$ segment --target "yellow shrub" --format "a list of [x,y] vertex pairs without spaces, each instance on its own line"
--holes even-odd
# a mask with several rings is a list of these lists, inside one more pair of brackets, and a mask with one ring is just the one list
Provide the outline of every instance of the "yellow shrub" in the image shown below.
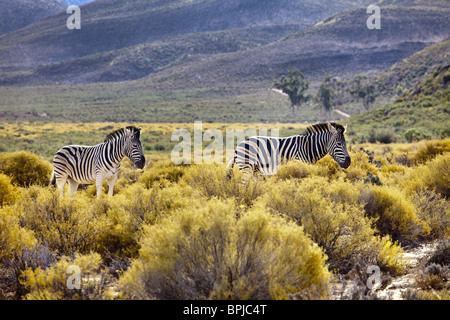
[[406,265],[403,259],[399,258],[402,253],[404,253],[400,245],[396,242],[392,242],[389,237],[385,236],[385,237],[379,239],[380,250],[379,254],[377,258],[377,265],[381,266],[385,269],[389,270],[393,274],[399,274],[403,273],[406,269]]
[[[50,268],[46,269],[38,268],[34,270],[30,268],[23,273],[22,282],[30,291],[24,299],[33,300],[95,300],[112,298],[109,286],[112,280],[107,270],[101,268],[102,260],[99,254],[95,253],[85,255],[77,255],[72,259],[65,256],[55,263]],[[79,274],[79,284],[76,278]]]
[[109,255],[113,257],[129,258],[137,256],[139,245],[138,241],[141,234],[142,225],[155,223],[164,216],[169,215],[171,212],[189,205],[188,195],[185,189],[175,185],[170,187],[162,188],[155,186],[150,189],[146,189],[141,183],[136,183],[125,188],[122,193],[108,199],[102,200],[104,204],[105,208],[102,209],[109,224],[99,236],[99,252],[105,257]]
[[401,191],[395,187],[379,186],[371,186],[361,191],[360,200],[364,205],[364,209],[370,217],[375,219],[375,225],[382,235],[390,234],[396,240],[412,240],[416,239],[418,235],[424,235],[428,234],[430,230],[427,224],[419,219],[414,208],[413,204],[406,199],[406,195]]
[[407,172],[407,173],[398,183],[406,192],[410,194],[418,191],[422,189],[426,189],[433,190],[448,199],[450,198],[450,152],[448,152],[434,158],[434,159],[422,165],[415,167]]
[[[301,182],[285,181],[272,185],[261,199],[265,206],[275,213],[285,215],[304,227],[304,232],[311,236],[312,240],[322,247],[328,256],[330,267],[344,273],[356,265],[372,263],[379,260],[385,265],[384,261],[379,258],[384,244],[388,238],[381,240],[375,237],[376,230],[372,229],[370,219],[366,217],[363,206],[360,202],[359,195],[364,186],[362,182],[354,183],[346,182],[343,178],[330,181],[326,178],[320,177],[304,178]],[[398,255],[392,259],[399,259]]]
[[140,176],[138,181],[146,186],[146,188],[151,188],[154,183],[158,183],[160,187],[161,186],[165,186],[171,183],[177,183],[184,173],[186,166],[182,165],[175,165],[172,161],[169,160],[165,161],[161,161],[155,163]]
[[347,169],[343,169],[339,167],[339,165],[332,157],[328,155],[318,161],[316,165],[320,168],[317,175],[328,177],[334,179],[341,177],[349,181],[365,180],[369,175],[374,176],[378,176],[378,170],[374,165],[370,163],[367,154],[362,151],[356,152],[350,152],[351,161],[351,165]]
[[362,180],[366,179],[368,175],[378,176],[378,171],[376,166],[369,162],[369,158],[367,154],[362,151],[356,152],[350,152],[351,164],[349,168],[345,169],[344,174],[345,172],[345,179],[351,181]]
[[19,151],[17,152],[0,154],[0,173],[3,173],[11,177],[11,183],[23,187],[27,187],[34,184],[41,185],[49,185],[50,176],[52,171],[52,165],[38,156],[32,153],[24,151]]
[[15,187],[11,185],[11,179],[7,176],[3,174],[0,173],[0,208],[4,206],[2,205],[10,204],[14,202],[16,197],[16,189]]
[[440,194],[450,200],[450,152],[446,153],[438,156],[432,160],[427,163],[429,170],[424,172],[425,173],[424,180],[424,184],[426,188],[433,189]]
[[417,163],[424,163],[446,152],[450,152],[450,139],[444,139],[446,140],[435,141],[431,141],[427,142],[423,145],[417,149],[413,156],[413,160]]
[[18,200],[14,206],[14,210],[20,215],[23,225],[34,232],[37,239],[46,244],[59,255],[69,255],[76,252],[85,253],[96,249],[97,243],[97,237],[106,226],[107,223],[103,217],[95,215],[90,208],[90,201],[81,194],[73,199],[65,198],[61,198],[57,191],[52,191],[36,186],[23,190]]
[[422,189],[412,194],[411,199],[412,203],[415,205],[418,217],[427,223],[430,228],[430,232],[427,237],[429,240],[450,238],[450,202],[434,191]]
[[324,264],[324,256],[320,249],[303,233],[301,228],[279,217],[273,216],[260,206],[239,214],[233,202],[214,199],[207,202],[197,201],[194,205],[164,219],[158,224],[146,227],[139,256],[121,278],[121,284],[126,294],[131,298],[147,299],[151,298],[170,299],[287,299],[291,293],[301,293],[306,297],[314,292],[319,296],[325,294],[330,275]]
[[27,229],[21,227],[19,218],[11,207],[6,207],[0,210],[0,265],[2,265],[3,260],[11,259],[15,256],[21,255],[23,249],[35,247],[36,241],[33,232]]
[[287,161],[286,163],[282,163],[279,168],[275,177],[282,180],[291,179],[300,179],[305,178],[312,175],[319,175],[319,170],[318,166],[301,162],[302,161]]
[[384,176],[388,176],[393,173],[405,173],[407,169],[407,168],[401,165],[395,164],[387,164],[381,168],[381,170]]
[[204,164],[202,165],[194,165],[189,168],[182,179],[200,196],[208,198],[216,197],[222,199],[233,198],[240,204],[247,206],[252,205],[255,199],[259,197],[264,191],[263,177],[256,175],[248,178],[247,183],[243,183],[244,175],[235,167],[230,177],[229,178],[224,165],[213,164],[209,165]]

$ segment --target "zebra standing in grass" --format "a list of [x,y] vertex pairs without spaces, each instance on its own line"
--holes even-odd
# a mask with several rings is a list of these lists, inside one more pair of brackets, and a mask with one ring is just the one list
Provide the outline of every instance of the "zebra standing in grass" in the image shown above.
[[113,196],[113,188],[118,176],[120,168],[120,162],[125,155],[133,161],[135,168],[142,169],[145,165],[145,160],[140,139],[141,129],[133,126],[128,126],[108,134],[104,142],[94,146],[87,146],[71,145],[61,148],[56,154],[53,160],[53,171],[51,181],[52,185],[57,185],[60,191],[62,197],[65,184],[68,180],[69,188],[68,190],[71,197],[73,197],[79,185],[96,183],[97,191],[97,197],[100,198],[101,194],[103,181],[107,180],[109,189],[108,194]]
[[289,160],[294,159],[309,163],[314,163],[329,153],[342,168],[349,168],[351,160],[347,150],[344,135],[346,127],[335,123],[319,123],[308,127],[306,134],[287,137],[282,138],[258,136],[248,138],[239,144],[236,149],[233,157],[229,162],[227,166],[229,174],[235,163],[240,170],[247,173],[257,171],[264,175],[271,175],[276,174],[280,162],[282,158]]

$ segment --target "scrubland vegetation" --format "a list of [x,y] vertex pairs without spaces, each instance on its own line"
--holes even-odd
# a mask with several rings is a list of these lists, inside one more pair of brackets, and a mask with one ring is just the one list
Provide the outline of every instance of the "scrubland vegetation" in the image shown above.
[[[341,169],[329,155],[314,165],[297,162],[284,162],[276,176],[265,178],[256,176],[246,184],[241,184],[242,174],[236,169],[228,180],[224,164],[174,165],[166,152],[151,154],[145,170],[135,171],[128,160],[124,160],[122,174],[115,186],[115,196],[96,199],[94,186],[83,187],[72,199],[59,197],[55,189],[47,186],[52,168],[49,161],[28,152],[0,153],[0,299],[331,299],[331,288],[339,277],[346,277],[356,269],[365,271],[369,265],[379,266],[383,280],[403,274],[408,270],[401,255],[407,247],[424,241],[443,240],[417,279],[417,290],[408,293],[407,299],[420,299],[449,297],[449,261],[448,257],[450,230],[450,139],[409,144],[367,144],[351,146],[352,165],[346,170]],[[81,284],[79,289],[68,287],[69,267],[74,265],[80,268]]]

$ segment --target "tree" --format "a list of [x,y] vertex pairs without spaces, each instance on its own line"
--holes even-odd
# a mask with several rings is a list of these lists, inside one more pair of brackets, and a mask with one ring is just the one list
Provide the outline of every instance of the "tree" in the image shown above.
[[310,96],[305,94],[305,93],[309,86],[309,82],[300,71],[294,69],[289,71],[287,76],[283,76],[279,81],[274,81],[274,87],[280,90],[284,93],[287,94],[290,100],[292,108],[292,117],[294,121],[296,120],[295,111],[296,108],[301,106],[301,104],[309,100]]
[[333,90],[330,85],[332,77],[330,76],[326,76],[319,88],[316,95],[316,100],[325,111],[328,115],[328,119],[329,118],[329,114],[332,108],[332,102],[334,94]]
[[361,80],[365,78],[358,76],[355,80],[355,84],[350,91],[351,95],[355,98],[357,99],[361,99],[366,110],[368,110],[370,105],[374,102],[376,98],[375,91],[375,86],[372,84],[366,84],[361,82]]

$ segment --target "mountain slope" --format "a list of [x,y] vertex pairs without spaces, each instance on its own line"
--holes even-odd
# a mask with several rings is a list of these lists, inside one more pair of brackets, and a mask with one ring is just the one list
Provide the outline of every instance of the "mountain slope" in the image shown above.
[[15,73],[3,72],[0,76],[0,85],[31,84],[38,84],[79,83],[111,81],[122,81],[141,78],[149,74],[160,71],[171,66],[189,62],[199,56],[211,55],[250,49],[275,41],[283,36],[300,30],[303,26],[297,25],[287,25],[283,26],[266,26],[210,32],[194,33],[182,35],[164,40],[155,41],[92,55],[31,68],[27,72]]
[[444,68],[440,68],[431,74],[421,77],[419,85],[415,86],[404,92],[404,94],[393,103],[389,103],[382,107],[376,108],[364,113],[352,116],[348,122],[349,127],[348,134],[353,141],[358,141],[362,142],[368,140],[372,142],[376,140],[382,141],[384,140],[401,142],[406,141],[412,141],[431,138],[440,139],[450,136],[450,64]]
[[440,66],[442,67],[450,64],[450,38],[446,39],[446,40],[439,42],[420,51],[395,64],[377,77],[378,86],[386,93],[400,93],[400,91],[412,86],[416,84],[425,74],[429,74],[435,71]]
[[327,74],[343,76],[348,74],[378,72],[422,49],[427,46],[446,38],[450,35],[447,23],[450,17],[450,7],[402,7],[390,6],[383,8],[382,28],[378,30],[370,30],[366,28],[367,15],[364,8],[349,10],[326,19],[315,26],[261,47],[220,55],[206,57],[202,60],[169,69],[148,77],[148,84],[158,86],[166,84],[177,87],[191,86],[195,87],[221,83],[245,81],[271,81],[292,68],[296,68],[308,75],[321,77]]
[[0,35],[16,30],[40,20],[55,14],[64,10],[66,6],[56,0],[2,0],[0,3]]
[[[26,61],[35,61],[34,55],[40,56],[39,50],[33,51],[23,59],[26,49],[15,55],[18,61],[16,66],[0,66],[0,85],[22,85],[70,83],[86,83],[102,81],[120,81],[147,77],[146,81],[149,86],[174,88],[199,87],[237,82],[268,82],[286,72],[289,68],[296,67],[309,76],[318,77],[328,74],[344,76],[348,74],[378,72],[386,69],[402,59],[450,35],[447,25],[450,15],[450,5],[438,1],[436,5],[425,6],[421,4],[407,7],[393,6],[382,7],[382,29],[369,31],[366,26],[367,13],[365,7],[348,10],[327,18],[307,29],[303,24],[250,27],[234,29],[183,34],[108,51],[82,55],[78,51],[74,52],[75,57],[59,60],[54,57],[67,54],[66,49],[46,49],[47,55],[58,62],[49,61],[35,65],[19,66]],[[152,1],[153,7],[148,7],[149,11],[185,12],[185,4],[172,2],[172,7],[167,7],[165,2],[159,3]],[[212,1],[194,2],[198,4],[209,5]],[[248,19],[248,23],[257,23],[254,17]],[[233,7],[228,15],[236,11]],[[68,48],[72,44],[66,41]],[[77,42],[72,45],[82,46]],[[119,13],[114,11],[111,16]],[[88,50],[95,51],[95,47]]]
[[81,12],[81,30],[68,30],[66,26],[67,14],[63,12],[25,28],[0,37],[0,66],[3,70],[18,71],[25,70],[29,67],[67,60],[118,49],[142,43],[165,39],[184,34],[200,32],[224,30],[257,26],[264,26],[288,24],[313,24],[329,15],[350,7],[356,3],[360,4],[368,1],[341,1],[327,0],[318,2],[314,0],[288,0],[284,1],[262,0],[164,0],[132,0],[128,1],[116,0],[98,0],[84,5]]

